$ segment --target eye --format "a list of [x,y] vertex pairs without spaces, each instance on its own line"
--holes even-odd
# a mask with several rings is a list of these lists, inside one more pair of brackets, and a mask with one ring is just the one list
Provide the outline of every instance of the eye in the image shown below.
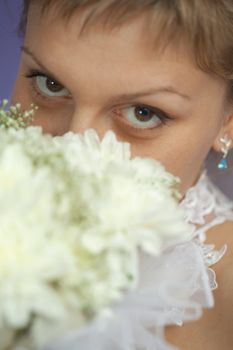
[[68,96],[69,94],[68,90],[61,85],[57,82],[47,77],[47,78],[43,76],[37,76],[35,79],[35,83],[37,87],[41,92],[41,93],[50,97],[55,97]]
[[33,79],[33,83],[38,92],[42,95],[46,97],[68,97],[70,94],[68,90],[64,87],[57,81],[41,72],[35,71],[33,71],[25,76],[29,78]]
[[116,111],[116,114],[122,118],[127,124],[129,124],[137,129],[152,129],[162,124],[166,124],[167,121],[172,119],[172,118],[162,111],[156,108],[145,106],[134,106],[126,108],[125,108],[120,111]]

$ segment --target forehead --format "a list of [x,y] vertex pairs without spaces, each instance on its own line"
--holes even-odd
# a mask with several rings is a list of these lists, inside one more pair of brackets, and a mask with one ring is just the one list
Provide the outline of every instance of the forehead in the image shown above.
[[[167,47],[173,46],[174,55],[181,50],[183,55],[188,56],[194,65],[195,63],[194,57],[192,51],[187,42],[187,38],[179,33],[174,29],[173,33],[161,29],[161,21],[157,20],[158,24],[156,28],[152,22],[150,13],[146,12],[142,12],[138,15],[118,23],[102,17],[93,17],[95,21],[92,21],[92,6],[82,9],[75,10],[71,16],[62,16],[61,8],[53,6],[46,7],[46,11],[41,11],[41,6],[33,2],[29,9],[28,20],[28,30],[26,32],[26,38],[31,37],[31,32],[34,35],[42,35],[46,33],[51,37],[53,36],[56,42],[61,40],[64,34],[67,39],[75,38],[80,41],[94,37],[104,38],[111,37],[115,39],[119,38],[123,45],[133,45],[140,47],[141,53],[153,58],[153,54],[157,55],[165,52]],[[52,30],[56,27],[55,32]]]
[[77,78],[82,86],[92,84],[98,89],[101,83],[108,90],[118,89],[133,90],[136,83],[145,87],[156,83],[170,85],[181,86],[184,92],[193,92],[200,93],[210,77],[196,66],[192,54],[188,49],[185,41],[172,41],[164,46],[160,45],[163,41],[162,36],[156,47],[148,34],[148,19],[147,14],[141,15],[132,20],[110,30],[105,29],[99,21],[82,33],[82,27],[88,13],[76,12],[67,22],[59,16],[53,16],[52,8],[42,16],[38,15],[38,6],[31,6],[29,13],[28,29],[26,33],[25,43],[31,50],[55,76],[59,74],[59,81],[68,82],[75,86]]
[[[154,48],[163,50],[168,45],[175,42],[176,47],[185,43],[186,48],[186,52],[191,53],[191,48],[190,41],[186,34],[185,30],[182,31],[179,24],[175,18],[173,11],[165,11],[158,6],[158,10],[148,10],[148,5],[151,1],[146,0],[144,6],[140,5],[141,12],[136,5],[131,6],[126,15],[126,9],[122,4],[122,11],[120,6],[116,6],[116,10],[114,13],[109,5],[112,2],[104,1],[98,1],[98,6],[93,2],[87,6],[73,5],[73,11],[71,11],[72,6],[65,7],[60,1],[56,2],[49,1],[47,6],[43,7],[39,2],[33,1],[29,9],[29,20],[32,15],[38,22],[51,26],[55,22],[62,22],[63,26],[71,28],[70,23],[76,23],[76,33],[79,37],[84,36],[91,32],[102,31],[108,33],[118,32],[120,28],[124,27],[125,29],[131,27],[133,32],[137,32],[137,36],[141,39],[141,46],[144,42],[144,50]],[[136,21],[138,25],[134,25]]]

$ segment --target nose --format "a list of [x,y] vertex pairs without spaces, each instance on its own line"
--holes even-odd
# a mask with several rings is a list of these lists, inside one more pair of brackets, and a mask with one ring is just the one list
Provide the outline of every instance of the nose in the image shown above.
[[69,127],[69,131],[76,133],[79,133],[83,134],[86,130],[90,129],[94,129],[101,138],[102,138],[107,131],[111,129],[111,118],[105,114],[107,113],[100,110],[100,109],[88,107],[84,108],[80,107],[73,111],[73,113]]

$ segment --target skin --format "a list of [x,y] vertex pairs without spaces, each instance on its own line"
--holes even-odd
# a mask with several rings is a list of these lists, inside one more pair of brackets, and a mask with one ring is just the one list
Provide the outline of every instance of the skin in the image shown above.
[[214,296],[215,304],[214,308],[204,310],[202,318],[197,321],[184,324],[182,327],[168,327],[165,334],[168,341],[175,345],[180,349],[185,350],[231,350],[233,342],[232,321],[232,315],[233,303],[232,290],[233,286],[232,271],[233,265],[232,261],[233,245],[233,226],[232,222],[226,222],[223,224],[210,229],[207,235],[207,243],[215,245],[216,249],[220,249],[223,245],[227,243],[227,251],[223,259],[221,260],[215,265],[211,267],[216,272],[218,287],[214,292]]
[[[30,8],[29,17],[20,66],[12,96],[12,103],[20,102],[25,110],[32,102],[39,106],[34,123],[42,126],[45,133],[60,135],[70,131],[83,133],[87,128],[94,128],[101,138],[109,128],[116,133],[119,140],[130,142],[133,156],[151,157],[160,160],[171,173],[180,177],[182,194],[195,183],[199,176],[206,156],[212,147],[219,152],[221,146],[219,140],[226,132],[233,140],[233,106],[226,102],[226,82],[202,71],[196,66],[191,53],[184,42],[179,45],[167,45],[165,50],[152,48],[145,33],[147,15],[142,15],[114,31],[105,31],[97,25],[81,36],[80,29],[84,14],[76,13],[66,25],[61,18],[51,18],[52,11],[38,17],[38,7],[35,5]],[[171,327],[167,330],[167,336],[172,343],[189,350],[202,349],[230,349],[233,339],[230,331],[225,348],[214,340],[206,343],[206,332],[213,338],[209,325],[227,326],[221,315],[228,309],[222,300],[222,293],[229,294],[229,283],[216,293],[216,307],[211,312],[207,312],[201,320],[181,328]],[[233,223],[227,223],[216,227],[210,241],[218,246],[230,242],[229,233],[233,228]],[[144,122],[136,111],[135,106],[142,108],[146,106],[156,110],[146,115],[149,125]],[[223,279],[228,270],[226,268],[232,259],[227,258],[218,264],[219,272]],[[45,77],[26,78],[32,68],[50,76],[50,80]],[[173,118],[165,123],[160,122],[157,108]],[[55,79],[57,91],[52,97],[47,95],[52,92],[47,87],[54,89],[51,79]],[[188,344],[191,338],[194,344]],[[138,96],[127,96],[135,93]]]
[[[107,130],[112,129],[120,139],[131,143],[133,155],[156,158],[164,164],[168,171],[181,178],[183,194],[195,182],[199,175],[203,162],[212,146],[219,148],[219,136],[229,128],[225,123],[231,112],[225,102],[226,88],[225,83],[203,72],[197,68],[186,47],[168,45],[166,50],[154,50],[145,40],[145,25],[147,17],[143,15],[114,32],[107,32],[98,27],[83,35],[79,35],[83,16],[76,14],[66,25],[62,19],[52,19],[51,12],[39,18],[37,5],[30,9],[28,25],[24,45],[28,50],[23,52],[21,63],[12,98],[13,104],[20,101],[25,109],[33,102],[40,107],[35,119],[36,124],[42,125],[44,131],[56,135],[70,131],[83,132],[89,128],[94,128],[101,137]],[[49,89],[43,88],[42,97],[37,92],[41,92],[35,79],[25,79],[31,68],[47,73],[41,65],[62,84],[60,91],[64,96],[58,97],[58,92],[52,97],[44,98]],[[173,120],[168,120],[166,126],[161,123],[156,113],[151,114],[150,126],[155,126],[151,129],[145,129],[145,122],[141,121],[138,130],[136,123],[138,119],[132,107],[146,105],[159,109],[172,116]],[[139,93],[138,97],[117,98],[121,95]],[[177,90],[186,97],[166,91],[170,87]],[[144,92],[155,88],[159,92],[143,96]],[[40,86],[46,83],[46,78],[40,78]],[[127,116],[131,118],[128,122]]]

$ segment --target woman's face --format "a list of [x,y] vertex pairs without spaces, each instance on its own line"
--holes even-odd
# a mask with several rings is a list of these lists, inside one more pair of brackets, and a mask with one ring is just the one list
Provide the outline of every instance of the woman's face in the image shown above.
[[79,35],[82,17],[77,12],[66,25],[63,19],[54,19],[47,13],[40,18],[37,7],[33,6],[30,12],[20,67],[12,97],[12,103],[20,102],[25,110],[32,102],[39,106],[34,123],[42,126],[45,133],[60,135],[70,131],[83,133],[87,128],[94,128],[101,137],[109,129],[113,130],[120,140],[131,142],[133,155],[155,158],[163,163],[167,170],[181,178],[183,192],[193,185],[199,175],[204,159],[217,138],[224,120],[224,105],[225,87],[224,83],[198,69],[195,65],[187,49],[170,45],[163,51],[149,47],[145,26],[146,16],[142,16],[111,32],[96,27],[89,30],[84,35]]

